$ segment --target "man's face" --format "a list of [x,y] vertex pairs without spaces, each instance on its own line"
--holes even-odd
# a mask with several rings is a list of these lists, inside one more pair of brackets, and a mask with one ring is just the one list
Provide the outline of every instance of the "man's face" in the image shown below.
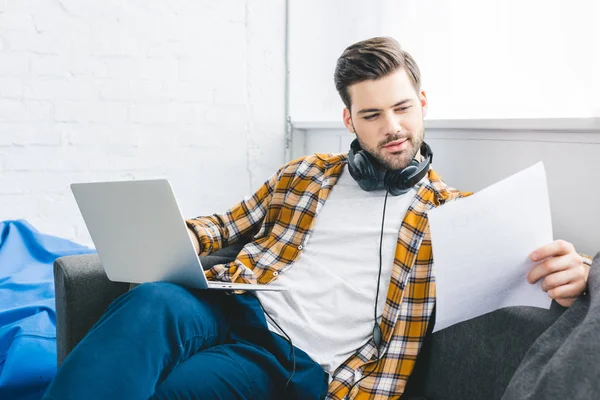
[[424,124],[423,120],[427,109],[427,101],[425,92],[416,93],[411,81],[404,69],[399,69],[392,73],[376,80],[368,80],[349,86],[348,90],[351,98],[351,115],[348,109],[344,109],[344,122],[349,131],[355,133],[362,148],[372,155],[385,169],[402,169],[406,167],[419,151],[424,139]]

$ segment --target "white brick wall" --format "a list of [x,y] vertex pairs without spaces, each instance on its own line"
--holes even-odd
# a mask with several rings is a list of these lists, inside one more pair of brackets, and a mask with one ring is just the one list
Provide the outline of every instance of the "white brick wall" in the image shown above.
[[284,2],[280,0],[133,0],[129,1],[57,0],[0,0],[0,220],[24,218],[42,231],[90,245],[91,241],[69,189],[70,182],[157,178],[165,177],[171,180],[183,212],[187,217],[223,211],[259,186],[283,161],[284,125]]

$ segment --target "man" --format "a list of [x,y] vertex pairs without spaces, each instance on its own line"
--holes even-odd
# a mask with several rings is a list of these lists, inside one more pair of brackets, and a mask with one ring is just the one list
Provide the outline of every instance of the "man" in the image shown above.
[[[144,284],[117,299],[65,361],[47,393],[47,399],[82,398],[178,398],[223,399],[400,398],[424,339],[435,300],[435,286],[431,274],[433,262],[426,212],[432,208],[468,195],[447,186],[429,165],[431,151],[424,143],[424,119],[428,104],[425,92],[421,90],[419,69],[413,59],[391,38],[374,38],[349,46],[338,60],[334,80],[344,104],[343,123],[357,138],[348,154],[306,156],[284,165],[253,195],[221,215],[201,217],[187,221],[196,250],[202,257],[237,242],[247,243],[233,262],[213,266],[206,274],[212,280],[269,284],[276,281],[290,287],[289,292],[227,295],[208,291],[192,291],[167,283]],[[585,290],[589,267],[569,242],[557,241],[535,250],[530,258],[537,263],[527,277],[531,284],[542,279],[542,288],[561,305],[568,306]]]

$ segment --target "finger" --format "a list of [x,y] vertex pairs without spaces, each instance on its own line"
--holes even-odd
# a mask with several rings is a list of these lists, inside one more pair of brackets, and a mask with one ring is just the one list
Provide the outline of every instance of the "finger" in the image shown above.
[[574,267],[576,268],[570,268],[557,272],[551,274],[545,277],[542,282],[541,287],[543,291],[547,292],[547,291],[562,285],[565,285],[578,280],[584,280],[584,273],[583,268]]
[[560,298],[555,300],[557,303],[564,307],[569,307],[576,301],[578,297],[568,297],[564,298]]
[[565,256],[555,257],[549,258],[535,266],[528,274],[527,278],[528,282],[532,284],[549,275],[566,269],[569,267],[572,258],[566,255]]
[[560,286],[552,289],[547,292],[550,297],[554,299],[563,299],[577,297],[583,292],[585,288],[585,283],[578,281],[569,284]]
[[566,241],[562,240],[556,240],[535,250],[530,256],[531,260],[535,262],[540,261],[546,258],[554,256],[562,256],[574,251],[574,246],[570,243]]

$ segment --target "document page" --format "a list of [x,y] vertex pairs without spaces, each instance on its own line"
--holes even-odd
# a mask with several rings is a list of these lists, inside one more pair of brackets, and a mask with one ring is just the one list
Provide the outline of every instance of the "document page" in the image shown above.
[[437,294],[435,332],[457,323],[509,306],[534,306],[544,308],[550,308],[551,299],[541,288],[541,280],[532,286],[525,277],[535,264],[529,259],[529,255],[536,249],[553,241],[550,207],[544,165],[540,162],[466,198],[447,203],[428,212],[434,260],[433,270]]

